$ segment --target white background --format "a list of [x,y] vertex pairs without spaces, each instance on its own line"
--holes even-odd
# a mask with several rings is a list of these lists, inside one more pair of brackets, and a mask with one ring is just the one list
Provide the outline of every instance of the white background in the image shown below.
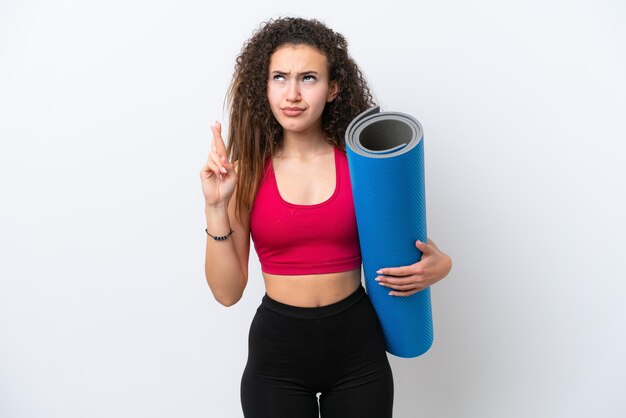
[[268,1],[251,4],[192,0],[134,0],[86,1],[0,0],[0,416],[9,418],[194,417],[240,417],[239,383],[246,357],[248,325],[264,291],[258,263],[252,254],[250,282],[240,303],[228,309],[214,301],[203,276],[205,223],[198,173],[210,147],[210,122],[225,119],[223,100],[241,44],[267,18],[289,15],[318,18],[346,36],[383,109],[411,113],[425,129],[429,235],[454,259],[453,273],[432,288],[435,342],[430,352],[416,359],[391,358],[396,384],[395,417],[468,418],[626,417],[626,332],[625,192],[626,41],[626,4],[621,1],[480,1],[288,2]]

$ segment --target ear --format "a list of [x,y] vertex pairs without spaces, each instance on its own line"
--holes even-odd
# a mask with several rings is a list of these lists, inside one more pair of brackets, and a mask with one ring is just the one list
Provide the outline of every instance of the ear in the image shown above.
[[330,82],[330,86],[326,101],[328,102],[332,102],[335,98],[339,92],[339,85],[337,81],[334,80]]

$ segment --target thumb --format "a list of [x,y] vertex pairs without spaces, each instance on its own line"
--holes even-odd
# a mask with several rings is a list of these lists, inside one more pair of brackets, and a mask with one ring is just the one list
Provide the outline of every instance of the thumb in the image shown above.
[[415,244],[418,250],[419,250],[425,255],[431,254],[433,251],[429,244],[427,244],[419,240],[417,240]]

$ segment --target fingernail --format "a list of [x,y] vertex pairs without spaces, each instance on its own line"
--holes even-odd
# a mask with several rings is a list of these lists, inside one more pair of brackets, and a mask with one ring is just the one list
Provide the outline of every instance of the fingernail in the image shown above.
[[379,274],[383,274],[382,270],[377,270],[376,273]]
[[226,174],[227,172],[227,170],[223,167],[221,167],[220,170],[221,172]]
[[379,281],[382,279],[380,277],[376,277],[375,280],[375,281]]

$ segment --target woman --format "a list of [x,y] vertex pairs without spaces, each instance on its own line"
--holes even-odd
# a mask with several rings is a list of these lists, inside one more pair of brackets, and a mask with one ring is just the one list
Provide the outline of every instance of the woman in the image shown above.
[[[212,127],[213,139],[210,155],[200,174],[206,206],[207,237],[205,274],[213,296],[227,307],[239,301],[247,283],[250,236],[260,259],[266,292],[250,328],[248,361],[241,381],[241,400],[245,417],[254,417],[325,417],[392,417],[393,381],[380,324],[361,284],[360,255],[344,141],[345,128],[354,117],[374,104],[365,80],[354,61],[348,56],[346,39],[315,20],[284,18],[267,22],[248,40],[236,61],[235,74],[229,91],[230,123],[227,149],[224,143],[219,122]],[[382,266],[378,283],[390,289],[390,297],[406,297],[442,279],[451,269],[451,260],[432,243],[415,243],[424,254],[420,263],[401,267]]]

